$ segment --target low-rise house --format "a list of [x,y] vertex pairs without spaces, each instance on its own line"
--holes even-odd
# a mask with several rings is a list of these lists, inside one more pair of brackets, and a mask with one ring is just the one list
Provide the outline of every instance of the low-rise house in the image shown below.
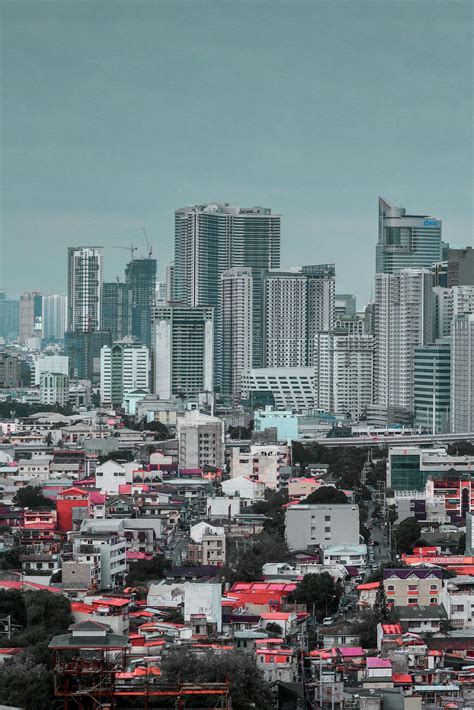
[[[260,614],[261,620],[261,626],[264,630],[270,625],[276,625],[280,627],[281,631],[281,636],[285,638],[292,636],[297,631],[297,614],[294,612],[282,612],[272,611],[270,612],[265,612]],[[274,628],[271,628],[271,632],[275,634]]]
[[215,527],[203,522],[201,522],[190,528],[190,541],[188,545],[188,559],[195,564],[200,565],[210,565],[223,566],[226,561],[226,535],[223,527]]
[[356,590],[358,594],[358,606],[362,608],[372,608],[375,603],[377,594],[377,590],[380,588],[381,582],[368,582],[357,585]]
[[322,637],[323,647],[326,649],[338,647],[352,647],[359,646],[360,642],[360,635],[355,629],[353,624],[344,621],[333,624],[330,626],[323,626],[319,628],[319,636]]
[[62,567],[62,583],[64,591],[72,598],[81,597],[90,592],[98,591],[101,586],[101,553],[100,549],[93,545],[81,544],[74,554],[74,559],[63,560]]
[[367,561],[367,545],[361,544],[340,543],[335,545],[321,545],[320,548],[322,556],[323,565],[339,564],[353,566],[360,568],[365,566]]
[[461,629],[474,628],[474,576],[465,575],[445,580],[442,596],[444,606],[451,626],[456,629]]
[[129,630],[129,600],[120,598],[110,597],[89,597],[81,602],[73,602],[71,605],[71,611],[75,622],[92,621],[97,621],[107,624],[115,634],[127,634]]
[[91,546],[94,552],[101,552],[101,573],[100,586],[105,589],[114,587],[122,583],[126,572],[126,542],[124,534],[124,521],[112,519],[108,520],[83,520],[79,534],[73,534],[74,554],[80,551],[83,545]]
[[222,593],[220,583],[189,583],[185,585],[184,596],[184,622],[190,624],[193,631],[193,636],[214,636],[222,631],[222,607],[221,603]]
[[298,678],[298,657],[296,649],[284,648],[267,642],[267,645],[259,645],[256,649],[256,661],[257,667],[262,674],[264,679],[268,683],[273,683],[277,681],[290,682],[296,682]]
[[242,507],[246,507],[245,500],[250,504],[260,500],[264,499],[265,491],[265,485],[263,482],[253,481],[248,477],[244,476],[235,476],[222,482],[221,487],[222,491],[225,496],[229,496],[240,497],[242,502]]
[[439,633],[443,631],[447,623],[447,614],[444,606],[442,604],[434,606],[432,605],[426,606],[415,606],[397,607],[397,611],[402,628],[407,632],[416,633]]

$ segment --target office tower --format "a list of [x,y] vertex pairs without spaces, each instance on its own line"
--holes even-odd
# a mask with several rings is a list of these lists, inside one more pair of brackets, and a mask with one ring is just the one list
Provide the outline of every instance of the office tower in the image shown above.
[[125,271],[125,280],[132,293],[132,335],[140,342],[150,348],[151,342],[151,315],[155,300],[157,261],[152,258],[144,258],[140,259],[132,259],[127,265]]
[[200,393],[213,391],[214,383],[213,375],[214,361],[214,312],[212,308],[172,305],[168,306],[155,306],[152,315],[152,332],[154,391],[162,400],[175,396],[186,398],[195,397]]
[[433,283],[434,287],[442,287],[446,288],[448,285],[448,263],[447,261],[432,263],[431,269],[433,276]]
[[351,294],[335,294],[335,317],[337,318],[341,316],[355,316],[356,312],[356,297]]
[[432,263],[443,261],[442,222],[430,216],[424,215],[409,215],[404,208],[393,207],[379,197],[379,220],[378,243],[376,247],[376,273],[393,273],[408,268],[430,268]]
[[280,216],[271,214],[271,209],[262,207],[242,208],[225,203],[196,205],[177,209],[175,216],[174,299],[188,306],[218,306],[220,276],[224,270],[235,267],[251,267],[257,269],[280,268]]
[[48,405],[57,405],[64,407],[68,405],[69,401],[69,380],[68,376],[62,373],[50,372],[42,372],[39,385],[40,389],[40,403]]
[[374,344],[373,336],[362,333],[351,334],[341,328],[341,330],[325,331],[318,333],[315,360],[315,372],[316,388],[318,395],[318,407],[337,416],[349,416],[354,420],[359,420],[361,416],[365,414],[373,399],[373,378]]
[[111,333],[112,341],[120,340],[132,334],[132,292],[127,283],[116,281],[114,282],[104,282],[103,286],[102,303],[102,330]]
[[394,274],[376,274],[375,315],[374,403],[382,410],[389,413],[398,410],[408,413],[413,411],[414,361],[414,352],[416,347],[433,342],[434,327],[433,274],[428,269],[406,269]]
[[308,365],[308,280],[300,271],[288,272],[271,272],[264,278],[264,363],[265,367],[302,367]]
[[307,279],[307,337],[308,341],[307,352],[307,364],[312,365],[315,349],[315,341],[318,333],[325,330],[330,330],[334,327],[335,315],[335,264],[330,264],[302,266],[301,272]]
[[134,390],[138,389],[149,390],[149,350],[145,345],[134,343],[129,339],[120,342],[116,342],[111,346],[106,345],[101,348],[100,361],[100,396],[101,404],[122,407],[125,395]]
[[250,407],[254,407],[268,404],[278,410],[300,411],[317,408],[317,392],[315,378],[315,371],[313,367],[284,367],[280,368],[250,368],[242,371],[242,399],[248,401]]
[[435,343],[415,348],[414,371],[414,412],[415,416],[414,425],[434,434],[448,432],[450,425],[450,344],[449,339],[441,339]]
[[0,338],[3,338],[7,341],[15,340],[19,334],[19,300],[7,299],[5,291],[0,291]]
[[448,254],[448,271],[447,282],[448,287],[466,285],[474,285],[474,249],[471,245],[462,249],[449,249]]
[[454,286],[450,288],[435,287],[433,290],[435,298],[435,319],[436,337],[440,338],[445,336],[449,336],[451,331],[451,326],[453,319],[460,315],[474,312],[474,286]]
[[101,327],[102,295],[103,279],[103,247],[93,246],[68,247],[68,332],[86,332],[99,331]]
[[175,270],[174,263],[172,263],[168,265],[167,264],[165,277],[166,291],[166,302],[169,303],[174,300],[174,276]]
[[69,331],[65,333],[65,340],[64,345],[66,354],[69,358],[69,373],[71,379],[82,380],[88,380],[95,384],[99,383],[100,379],[100,352],[103,345],[112,345],[111,333],[103,331],[79,332],[73,332]]
[[42,295],[38,292],[35,291],[31,292],[23,292],[20,297],[19,306],[19,341],[22,346],[34,349],[40,349],[41,345],[42,332]]
[[43,339],[47,341],[53,341],[64,340],[64,335],[67,325],[67,297],[56,294],[43,296],[42,303],[43,329]]
[[252,268],[235,268],[224,271],[221,276],[221,290],[219,306],[219,333],[220,391],[224,399],[239,403],[241,396],[241,384],[242,370],[252,366],[253,325],[252,321],[253,305],[253,285]]
[[474,432],[474,313],[457,316],[453,321],[451,335],[451,431],[455,433]]

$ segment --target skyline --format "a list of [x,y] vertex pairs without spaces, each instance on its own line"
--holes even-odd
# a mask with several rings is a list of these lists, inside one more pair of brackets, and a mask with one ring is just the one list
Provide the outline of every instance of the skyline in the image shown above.
[[[336,263],[336,291],[356,293],[360,309],[370,296],[375,268],[378,195],[410,212],[426,213],[443,221],[443,239],[458,247],[472,244],[472,127],[473,119],[472,64],[473,32],[471,3],[361,3],[226,3],[226,13],[219,13],[220,3],[80,3],[4,3],[0,7],[4,29],[2,60],[2,256],[0,284],[12,298],[24,290],[66,293],[67,246],[98,244],[105,246],[105,280],[123,273],[128,256],[111,246],[134,244],[145,254],[142,226],[146,226],[161,277],[173,255],[175,208],[201,202],[226,202],[248,206],[263,205],[282,215],[282,268],[308,263]],[[34,260],[24,258],[34,248]]]

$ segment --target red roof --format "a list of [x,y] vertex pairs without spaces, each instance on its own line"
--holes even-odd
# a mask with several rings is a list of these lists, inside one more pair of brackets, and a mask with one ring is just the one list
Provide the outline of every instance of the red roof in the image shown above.
[[280,620],[285,621],[289,620],[291,614],[288,612],[267,612],[269,613],[264,613],[260,614],[261,618],[265,620]]
[[374,582],[364,583],[357,585],[357,590],[361,591],[364,590],[369,590],[376,589],[380,587],[380,581],[378,582]]
[[32,529],[34,530],[38,529],[39,530],[54,530],[56,527],[55,523],[43,522],[33,522],[31,523],[26,523],[22,525],[22,529],[28,530]]
[[92,603],[96,605],[104,606],[108,606],[123,607],[129,604],[129,599],[110,597],[103,597],[98,600],[94,600]]
[[402,673],[393,673],[392,675],[392,679],[395,684],[409,684],[413,683],[411,675]]
[[54,593],[61,593],[60,589],[51,586],[25,581],[0,580],[0,588],[7,589],[13,589],[21,591],[24,591],[32,589],[39,590],[45,590]]
[[391,635],[401,635],[402,633],[402,629],[400,624],[382,624],[382,630],[384,634]]

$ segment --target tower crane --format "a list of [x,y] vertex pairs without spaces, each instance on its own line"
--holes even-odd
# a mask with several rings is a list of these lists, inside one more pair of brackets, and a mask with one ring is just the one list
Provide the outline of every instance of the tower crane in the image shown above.
[[148,249],[148,258],[150,259],[152,256],[152,247],[149,242],[147,235],[147,233],[145,227],[142,227],[142,228],[146,242]]
[[127,247],[123,246],[114,246],[111,248],[127,250],[130,251],[131,256],[131,260],[133,263],[134,257],[134,252],[138,250],[136,249],[139,249],[132,244],[131,245]]

